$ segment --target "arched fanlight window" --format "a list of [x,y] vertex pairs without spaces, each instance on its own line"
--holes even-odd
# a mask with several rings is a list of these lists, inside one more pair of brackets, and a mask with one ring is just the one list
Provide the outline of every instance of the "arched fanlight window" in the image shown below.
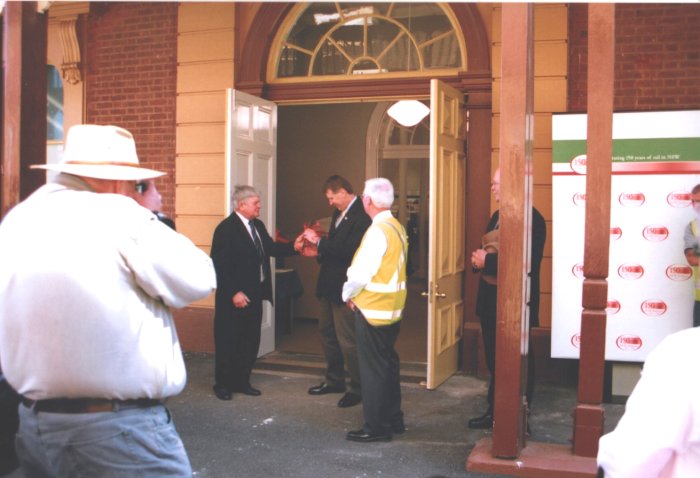
[[274,51],[270,58],[273,63],[268,69],[270,81],[289,79],[308,80],[308,77],[356,77],[360,75],[378,75],[390,76],[397,73],[429,76],[441,72],[466,70],[466,50],[459,35],[449,9],[437,3],[333,3],[298,4],[288,17],[287,22],[279,31]]

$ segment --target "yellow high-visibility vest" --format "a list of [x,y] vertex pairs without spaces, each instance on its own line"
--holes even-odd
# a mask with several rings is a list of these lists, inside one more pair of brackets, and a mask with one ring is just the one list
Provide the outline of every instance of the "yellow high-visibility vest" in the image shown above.
[[[387,239],[387,248],[378,271],[368,284],[352,300],[362,313],[367,321],[374,326],[386,326],[400,321],[407,297],[406,282],[406,266],[408,245],[406,233],[403,227],[394,217],[387,220],[379,222],[370,227],[379,227]],[[364,239],[358,250],[362,250]]]

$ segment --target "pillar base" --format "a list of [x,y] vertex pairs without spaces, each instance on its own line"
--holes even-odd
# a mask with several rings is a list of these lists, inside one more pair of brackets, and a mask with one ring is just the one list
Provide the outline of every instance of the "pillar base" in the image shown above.
[[576,456],[572,454],[571,446],[528,441],[517,460],[494,458],[491,453],[493,444],[490,436],[477,442],[466,462],[466,470],[474,472],[496,473],[509,476],[539,478],[595,478],[597,473],[597,464],[595,458]]

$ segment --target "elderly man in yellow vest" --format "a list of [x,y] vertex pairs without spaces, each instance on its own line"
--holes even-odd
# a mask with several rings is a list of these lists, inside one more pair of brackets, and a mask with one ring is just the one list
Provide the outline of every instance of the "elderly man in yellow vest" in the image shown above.
[[695,284],[695,299],[693,313],[693,326],[696,327],[700,326],[700,274],[697,272],[700,264],[700,184],[696,184],[691,191],[691,197],[694,214],[694,218],[687,224],[684,234],[684,251],[688,264],[693,267]]
[[363,412],[365,423],[361,429],[348,432],[346,439],[359,442],[390,441],[393,434],[402,434],[405,430],[401,401],[399,370],[400,362],[394,346],[399,333],[401,316],[406,300],[406,264],[408,245],[405,229],[392,215],[390,209],[394,199],[394,189],[391,182],[383,177],[366,180],[362,201],[365,210],[372,219],[372,224],[366,232],[347,272],[347,281],[343,284],[342,298],[355,313],[355,324],[362,393]]

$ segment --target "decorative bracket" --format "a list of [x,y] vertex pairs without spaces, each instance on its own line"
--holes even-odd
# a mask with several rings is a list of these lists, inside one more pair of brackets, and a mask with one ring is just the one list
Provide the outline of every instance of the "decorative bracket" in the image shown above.
[[81,54],[77,31],[77,21],[80,15],[89,13],[89,2],[47,2],[50,4],[49,13],[49,21],[58,27],[58,32],[63,54],[61,68],[62,76],[66,82],[72,85],[76,85],[82,81],[81,66]]
[[59,36],[61,41],[63,52],[63,61],[61,65],[62,76],[68,83],[74,85],[82,81],[80,66],[81,59],[79,42],[77,37],[76,26],[77,17],[66,19],[61,19],[59,23]]

